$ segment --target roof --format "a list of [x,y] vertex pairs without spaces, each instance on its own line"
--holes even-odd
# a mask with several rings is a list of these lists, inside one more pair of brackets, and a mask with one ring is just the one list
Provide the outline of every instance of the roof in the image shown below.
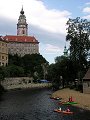
[[0,37],[0,41],[5,42],[7,42],[1,35]]
[[90,80],[90,68],[89,68],[84,77],[83,80]]
[[33,36],[15,36],[8,35],[4,36],[4,39],[9,42],[19,42],[32,43],[39,43],[37,39],[36,41],[36,38]]

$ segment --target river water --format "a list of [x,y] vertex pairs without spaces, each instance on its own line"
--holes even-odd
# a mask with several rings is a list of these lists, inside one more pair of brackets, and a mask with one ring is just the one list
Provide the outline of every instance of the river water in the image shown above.
[[[57,113],[53,111],[54,109],[59,107],[58,102],[59,101],[50,99],[50,95],[51,95],[53,91],[45,88],[46,89],[32,89],[16,90],[9,91],[4,93],[2,97],[2,101],[0,103],[0,120],[90,120],[90,111],[86,111],[82,109],[70,106],[69,105],[70,109],[75,113],[71,115],[66,115],[59,113]],[[60,107],[62,107],[62,109],[66,109],[66,107],[65,105]]]

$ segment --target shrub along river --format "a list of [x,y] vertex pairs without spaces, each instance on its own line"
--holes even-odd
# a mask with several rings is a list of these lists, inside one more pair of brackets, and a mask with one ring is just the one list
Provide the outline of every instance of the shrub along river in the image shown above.
[[[53,91],[50,89],[43,88],[41,89],[33,89],[15,90],[9,91],[4,93],[2,97],[2,101],[0,101],[0,120],[90,120],[90,111],[86,111],[82,109],[71,106],[69,106],[72,112],[73,110],[74,114],[70,115],[66,115],[59,113],[57,113],[53,111],[54,109],[59,107],[61,105],[58,105],[58,100],[54,100],[50,99],[50,95],[51,95]],[[67,106],[63,105],[62,104],[62,109],[66,109]]]

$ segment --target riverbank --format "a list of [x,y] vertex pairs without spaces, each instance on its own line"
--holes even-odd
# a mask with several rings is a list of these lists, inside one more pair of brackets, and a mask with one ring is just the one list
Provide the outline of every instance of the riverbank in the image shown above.
[[79,104],[77,104],[73,105],[84,109],[90,110],[90,94],[87,94],[81,93],[78,91],[72,90],[68,88],[64,88],[66,89],[59,90],[53,93],[52,96],[53,97],[58,97],[62,98],[62,101],[68,101],[68,99],[71,95],[73,99],[73,100]]

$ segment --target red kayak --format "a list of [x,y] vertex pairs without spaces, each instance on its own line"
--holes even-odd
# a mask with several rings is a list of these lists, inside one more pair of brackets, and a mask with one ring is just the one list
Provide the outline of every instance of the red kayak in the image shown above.
[[54,109],[54,113],[55,112],[61,113],[62,111],[58,109]]
[[62,111],[63,114],[73,114],[73,112],[69,111]]
[[62,111],[58,109],[54,109],[54,113],[55,112],[66,114],[73,114],[73,112],[69,111],[63,111],[65,110]]

